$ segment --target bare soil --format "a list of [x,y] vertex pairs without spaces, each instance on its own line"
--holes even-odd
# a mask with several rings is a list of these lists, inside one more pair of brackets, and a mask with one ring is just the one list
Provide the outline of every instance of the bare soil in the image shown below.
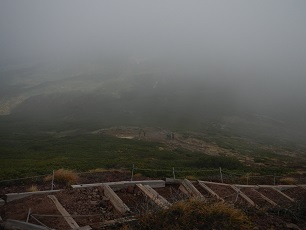
[[281,194],[270,188],[259,188],[258,191],[273,201],[277,204],[282,207],[290,207],[292,204],[292,202],[283,196]]
[[184,135],[174,132],[170,130],[165,130],[160,128],[146,127],[142,128],[136,127],[114,127],[112,128],[104,129],[96,131],[96,132],[118,137],[119,138],[136,139],[163,143],[168,149],[173,150],[179,148],[186,149],[195,152],[205,152],[206,154],[215,155],[223,154],[224,155],[232,155],[235,153],[220,147],[219,146],[191,136]]
[[285,190],[281,191],[290,197],[296,200],[297,201],[301,200],[302,199],[306,199],[306,188],[298,187],[296,188],[292,188]]
[[[104,195],[103,187],[94,187],[74,189],[68,187],[62,191],[53,194],[67,211],[76,221],[81,226],[89,225],[94,229],[102,229],[101,223],[123,217],[127,217],[143,215],[149,212],[159,210],[159,207],[151,201],[135,186],[125,188],[115,192],[130,209],[131,213],[122,214],[118,213],[113,207],[108,199]],[[248,196],[258,205],[259,209],[249,206],[231,187],[213,184],[206,184],[212,189],[229,204],[244,211],[249,217],[254,224],[255,229],[290,229],[294,224],[301,229],[306,229],[306,225],[305,221],[285,211],[294,204],[278,193],[269,188],[261,188],[258,190],[281,206],[277,208],[274,208],[257,194],[247,187],[240,190]],[[33,216],[46,225],[51,228],[65,230],[70,228],[55,206],[51,199],[46,195],[33,195],[33,196],[7,203],[3,206],[0,206],[0,214],[3,220],[10,219],[25,221],[30,208]],[[119,172],[105,172],[94,175],[90,175],[87,180],[85,174],[80,181],[89,183],[100,182],[105,182],[126,180],[130,177],[129,173]],[[171,203],[183,200],[188,199],[179,189],[177,184],[172,184],[162,188],[155,188],[157,192]],[[296,200],[300,200],[306,197],[306,190],[300,187],[296,187],[282,191]],[[195,186],[204,196],[208,202],[218,202],[213,198],[202,188],[195,183]],[[32,216],[28,222],[39,224]],[[3,189],[0,191],[12,191],[14,188]]]

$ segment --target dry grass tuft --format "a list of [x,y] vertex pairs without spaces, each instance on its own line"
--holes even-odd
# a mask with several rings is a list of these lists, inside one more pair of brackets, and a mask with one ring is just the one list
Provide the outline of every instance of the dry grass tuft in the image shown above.
[[203,201],[194,200],[192,201],[179,202],[173,205],[170,209],[161,211],[154,213],[148,214],[140,218],[141,229],[159,230],[160,229],[220,229],[242,229],[240,230],[252,229],[252,226],[246,215],[241,211],[223,203],[218,203],[210,204]]
[[95,168],[97,169],[92,169],[88,171],[91,173],[98,173],[111,171],[109,169],[101,168]]
[[287,177],[279,179],[279,182],[283,184],[289,185],[293,185],[297,184],[297,180],[294,178],[290,177]]
[[34,192],[39,191],[36,185],[33,185],[26,190],[28,192]]
[[197,179],[198,178],[192,175],[188,175],[187,177],[186,175],[186,179],[190,180],[191,181],[196,181]]
[[140,173],[135,173],[137,174],[134,174],[134,177],[138,178],[136,177],[142,177],[142,174]]
[[121,169],[113,169],[99,168],[95,168],[97,169],[92,169],[87,172],[92,173],[96,173],[111,172],[121,172],[125,173],[126,172],[130,173],[130,171]]
[[[72,170],[63,169],[59,169],[54,172],[54,180],[58,182],[63,182],[67,184],[68,185],[74,184],[78,182],[79,181],[79,177],[76,172],[75,172]],[[45,181],[51,181],[52,179],[52,175],[50,175],[44,178]]]

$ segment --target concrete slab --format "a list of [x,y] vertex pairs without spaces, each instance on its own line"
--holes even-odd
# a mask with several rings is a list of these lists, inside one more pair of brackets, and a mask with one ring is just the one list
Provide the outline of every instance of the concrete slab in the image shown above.
[[146,180],[144,181],[128,181],[114,182],[96,183],[92,184],[88,184],[72,185],[71,187],[75,189],[79,188],[96,187],[101,186],[108,185],[112,190],[117,191],[123,188],[129,187],[130,186],[134,186],[137,184],[148,185],[152,187],[152,188],[156,188],[165,187],[165,181],[163,180]]
[[181,184],[183,180],[181,179],[167,178],[166,179],[166,184]]
[[40,191],[32,192],[16,193],[10,193],[5,195],[6,202],[9,202],[20,199],[30,196],[35,195],[44,194],[55,193],[63,190],[48,190],[46,191]]

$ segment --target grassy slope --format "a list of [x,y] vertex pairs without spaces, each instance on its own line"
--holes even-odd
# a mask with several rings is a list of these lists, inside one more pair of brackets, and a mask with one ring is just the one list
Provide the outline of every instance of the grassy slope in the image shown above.
[[[103,135],[83,134],[71,136],[59,137],[53,135],[23,134],[6,135],[2,134],[0,137],[0,179],[12,178],[29,175],[34,175],[48,173],[55,169],[64,168],[75,169],[78,171],[84,171],[96,168],[126,168],[131,169],[133,164],[137,167],[142,168],[165,169],[169,169],[170,172],[162,172],[161,176],[171,176],[171,171],[172,167],[190,169],[217,168],[220,166],[225,169],[243,172],[256,171],[267,173],[274,171],[279,173],[286,171],[284,168],[261,168],[255,169],[244,166],[236,159],[223,156],[209,156],[204,153],[192,152],[182,149],[177,149],[173,151],[167,150],[163,144],[136,140],[121,139]],[[149,176],[156,176],[152,172]],[[243,150],[248,151],[247,146]],[[243,153],[242,149],[238,150]],[[224,140],[220,145],[224,144]]]
[[220,166],[230,169],[243,169],[242,164],[237,160],[232,158],[209,156],[203,153],[192,152],[180,149],[173,151],[166,150],[163,145],[158,143],[135,140],[118,139],[113,137],[97,135],[84,135],[60,137],[56,137],[49,135],[9,135],[2,135],[0,139],[0,178],[2,179],[37,174],[48,173],[55,169],[63,167],[83,171],[90,169],[103,167],[108,168],[131,168],[134,163],[136,167],[143,168],[165,168],[178,167],[189,168],[216,167]]

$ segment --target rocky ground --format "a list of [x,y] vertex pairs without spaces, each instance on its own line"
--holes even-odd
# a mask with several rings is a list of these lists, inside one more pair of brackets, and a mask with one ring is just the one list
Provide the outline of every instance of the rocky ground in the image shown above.
[[[112,220],[125,217],[136,217],[152,211],[159,210],[158,206],[150,201],[137,187],[132,186],[124,188],[115,192],[128,207],[131,210],[125,214],[121,214],[116,211],[110,201],[104,194],[103,187],[94,187],[74,189],[65,185],[61,185],[62,191],[53,194],[68,212],[76,221],[81,226],[89,225],[94,229],[103,229],[103,223]],[[206,184],[229,204],[244,211],[254,224],[254,229],[306,229],[306,222],[298,216],[303,200],[306,196],[306,189],[301,187],[295,187],[282,191],[297,202],[292,202],[273,190],[268,188],[261,188],[257,190],[272,200],[278,205],[274,207],[264,200],[250,188],[243,188],[242,191],[250,197],[258,207],[256,208],[252,207],[233,190],[230,187],[218,184]],[[3,220],[10,219],[25,221],[30,208],[33,217],[30,217],[29,222],[39,225],[38,221],[51,228],[58,229],[69,229],[69,227],[48,195],[35,195],[7,203],[0,207],[0,215]],[[130,176],[127,172],[121,171],[109,171],[111,172],[95,173],[81,177],[81,182],[86,183],[119,181],[130,180]],[[177,184],[168,184],[163,188],[155,188],[156,191],[171,203],[189,198],[180,191]],[[13,192],[21,192],[23,187],[13,186],[2,186],[0,190],[2,199],[6,193]],[[211,195],[197,184],[194,185],[202,194],[208,202],[218,202]],[[150,178],[136,177],[135,180],[144,180]],[[135,225],[140,229],[142,227]]]

